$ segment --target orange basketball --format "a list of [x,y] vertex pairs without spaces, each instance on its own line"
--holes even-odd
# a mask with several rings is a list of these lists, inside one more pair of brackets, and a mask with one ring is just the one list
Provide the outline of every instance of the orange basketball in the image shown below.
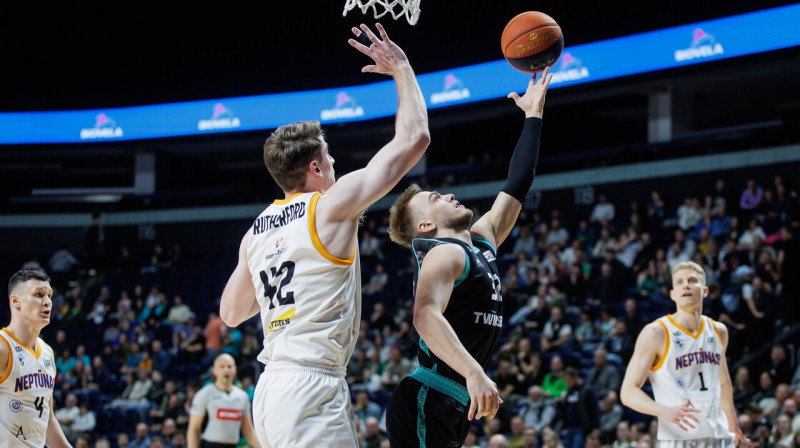
[[535,73],[543,71],[547,67],[553,65],[558,59],[563,49],[563,36],[560,26],[549,16],[543,13],[535,11],[528,11],[520,14],[511,19],[503,30],[501,41],[502,50],[505,58],[515,69],[528,73]]

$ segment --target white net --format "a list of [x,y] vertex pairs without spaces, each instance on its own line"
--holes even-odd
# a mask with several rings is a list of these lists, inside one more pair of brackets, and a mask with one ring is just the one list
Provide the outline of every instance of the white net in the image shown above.
[[345,8],[342,16],[346,16],[348,12],[357,7],[360,9],[363,14],[367,14],[368,9],[372,7],[375,19],[379,19],[388,13],[396,20],[404,14],[409,24],[415,25],[418,20],[420,12],[420,4],[421,0],[346,0]]

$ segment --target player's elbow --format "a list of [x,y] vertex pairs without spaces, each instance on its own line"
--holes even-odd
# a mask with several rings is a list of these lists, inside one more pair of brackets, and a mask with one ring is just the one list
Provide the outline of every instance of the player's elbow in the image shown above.
[[240,318],[233,307],[225,305],[224,296],[221,301],[220,312],[220,317],[225,325],[229,327],[237,327],[241,322]]
[[632,398],[630,388],[623,384],[620,391],[620,402],[625,406],[630,408],[632,407],[631,398]]
[[419,309],[415,309],[413,315],[413,324],[419,334],[424,337],[425,334],[427,334],[431,325],[431,317],[430,311],[423,307]]
[[426,125],[409,125],[404,133],[409,150],[420,158],[430,144],[431,139],[429,130]]

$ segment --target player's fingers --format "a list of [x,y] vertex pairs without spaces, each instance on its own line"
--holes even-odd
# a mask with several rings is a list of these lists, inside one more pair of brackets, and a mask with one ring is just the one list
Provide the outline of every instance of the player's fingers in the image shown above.
[[539,84],[544,84],[546,81],[548,77],[550,67],[548,66],[547,66],[544,71],[543,71],[539,80]]
[[544,86],[546,89],[550,87],[549,86],[554,75],[552,74],[548,74],[545,81]]
[[364,24],[360,25],[361,30],[365,32],[367,36],[372,43],[377,43],[380,41],[379,40],[368,26]]
[[369,47],[372,43],[366,34],[356,27],[352,27],[352,31],[355,36],[356,36],[356,40],[366,47]]
[[468,420],[471,421],[473,420],[475,416],[476,401],[477,400],[474,399],[470,400],[470,405],[469,410],[467,416]]
[[382,40],[384,41],[388,41],[390,40],[387,33],[386,32],[384,27],[378,22],[377,22],[375,26],[379,33]]
[[696,408],[690,407],[688,407],[684,409],[684,411],[694,413],[699,413],[700,411],[701,410]]
[[369,73],[367,72],[373,73],[377,72],[377,66],[375,65],[367,65],[362,68],[362,73]]
[[696,417],[690,414],[688,414],[685,416],[687,420],[692,420],[696,422],[699,422],[699,419]]
[[507,98],[510,98],[516,101],[520,98],[519,94],[515,92],[512,92],[507,95]]

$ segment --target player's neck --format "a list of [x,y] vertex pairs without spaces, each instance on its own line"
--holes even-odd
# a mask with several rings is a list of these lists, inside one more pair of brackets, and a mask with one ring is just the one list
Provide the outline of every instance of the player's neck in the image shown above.
[[19,341],[31,349],[35,351],[37,342],[41,329],[27,324],[18,320],[12,320],[7,327],[8,331],[14,335]]
[[439,229],[436,235],[436,238],[448,238],[457,239],[471,245],[471,236],[468,229]]
[[693,333],[697,331],[701,324],[702,309],[698,307],[699,308],[685,309],[678,308],[676,313],[672,315],[676,321],[687,330]]
[[214,384],[217,388],[221,390],[226,392],[230,392],[232,389],[232,383],[228,383],[221,381],[216,381]]

